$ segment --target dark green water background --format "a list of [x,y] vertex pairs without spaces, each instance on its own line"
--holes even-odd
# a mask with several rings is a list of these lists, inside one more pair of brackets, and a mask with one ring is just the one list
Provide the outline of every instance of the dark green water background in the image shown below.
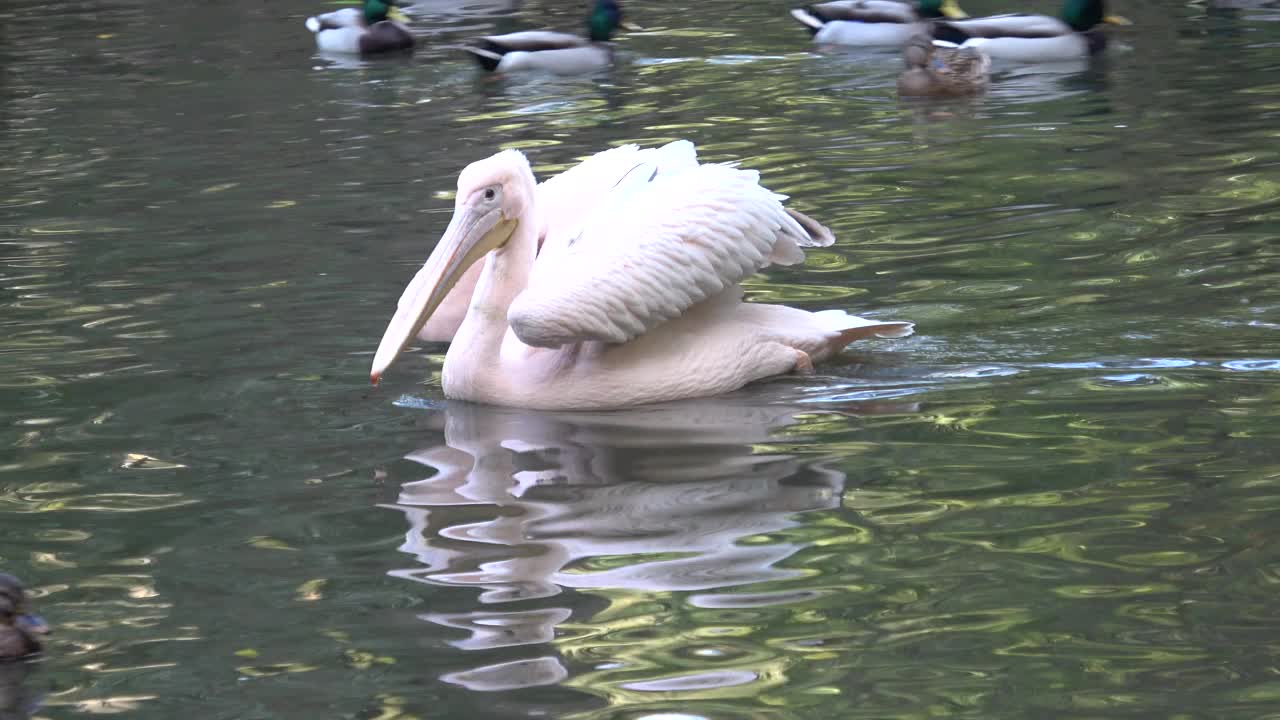
[[[648,30],[621,39],[622,68],[594,79],[484,79],[451,45],[476,32],[580,23],[579,2],[443,9],[417,22],[425,45],[413,58],[339,64],[316,56],[301,20],[320,6],[289,1],[12,0],[0,12],[0,564],[29,580],[57,634],[26,687],[44,695],[40,718],[116,713],[133,718],[539,718],[648,720],[840,718],[1280,718],[1280,243],[1280,9],[1221,10],[1199,2],[1133,2],[1112,8],[1137,21],[1104,59],[1082,68],[1001,69],[991,95],[969,104],[900,105],[891,92],[898,56],[814,49],[780,2],[627,3],[629,16]],[[707,160],[740,160],[835,231],[837,246],[749,283],[752,297],[917,321],[916,337],[861,345],[811,378],[778,380],[725,398],[595,416],[506,411],[445,402],[435,380],[444,347],[421,347],[371,391],[367,366],[401,289],[447,224],[457,170],[501,147],[523,147],[544,176],[611,144],[692,138]],[[969,0],[975,14],[1008,9],[993,0]]]

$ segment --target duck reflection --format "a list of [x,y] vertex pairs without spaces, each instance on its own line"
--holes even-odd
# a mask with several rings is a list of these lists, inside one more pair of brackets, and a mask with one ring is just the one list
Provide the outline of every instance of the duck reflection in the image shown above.
[[[717,608],[732,604],[715,590],[792,578],[802,572],[779,565],[808,543],[768,536],[801,523],[799,514],[838,507],[846,477],[820,459],[784,451],[785,446],[805,441],[806,424],[831,413],[908,412],[911,405],[845,405],[816,412],[794,402],[774,402],[758,390],[744,399],[721,398],[606,413],[550,413],[451,403],[444,409],[444,444],[410,453],[406,458],[437,471],[425,479],[405,483],[393,508],[403,512],[411,525],[401,550],[416,557],[417,566],[391,571],[393,575],[429,584],[478,587],[481,607],[463,612],[422,614],[421,619],[469,634],[449,644],[464,651],[544,645],[554,641],[557,627],[588,607],[583,595],[572,596],[572,607],[506,608],[501,604],[556,596],[568,589],[603,591],[610,598],[676,591],[694,593],[689,601]],[[442,678],[476,691],[561,683],[569,674],[555,655],[454,672]],[[794,602],[795,592],[768,592],[742,597],[750,604]]]
[[28,677],[35,670],[32,663],[14,660],[0,660],[0,720],[29,720],[40,707],[44,697],[27,683]]

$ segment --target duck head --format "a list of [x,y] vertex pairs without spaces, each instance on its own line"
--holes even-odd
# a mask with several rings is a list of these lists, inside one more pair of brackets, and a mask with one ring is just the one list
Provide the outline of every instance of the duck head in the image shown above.
[[12,660],[39,652],[42,648],[40,638],[49,633],[49,627],[40,617],[27,611],[25,587],[17,577],[0,572],[0,660]]
[[916,8],[920,17],[931,19],[937,19],[944,18],[956,20],[967,18],[968,14],[964,12],[955,0],[918,0]]
[[398,19],[399,14],[394,7],[396,4],[395,0],[365,0],[363,7],[363,14],[366,25],[369,25],[389,19]]
[[1106,14],[1104,0],[1065,0],[1060,18],[1078,32],[1086,32],[1101,24],[1126,25],[1132,25],[1131,21],[1121,16]]
[[625,21],[621,7],[616,0],[596,0],[588,17],[588,35],[593,42],[608,42],[619,28],[630,30],[638,30],[638,27]]
[[909,69],[923,68],[927,66],[934,53],[934,47],[931,36],[915,35],[910,38],[903,49],[903,55],[904,65]]

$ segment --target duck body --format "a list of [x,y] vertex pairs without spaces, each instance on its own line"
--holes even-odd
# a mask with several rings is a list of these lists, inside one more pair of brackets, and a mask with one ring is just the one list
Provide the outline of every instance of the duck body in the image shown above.
[[895,0],[836,0],[791,10],[791,16],[809,29],[817,43],[857,46],[885,46],[902,47],[911,37],[928,32],[929,19],[941,17],[966,17],[952,0],[921,0],[915,5]]
[[393,18],[401,16],[393,11],[393,4],[379,0],[366,0],[363,8],[346,8],[310,17],[305,22],[306,27],[314,34],[317,49],[323,52],[363,55],[370,55],[409,50],[415,46],[414,38],[405,25]]
[[567,75],[593,72],[610,66],[615,58],[611,41],[613,33],[624,24],[622,11],[616,0],[596,0],[588,17],[588,34],[585,38],[570,34],[543,30],[518,32],[477,38],[464,47],[484,70],[494,72],[541,71],[561,75]]
[[924,29],[923,23],[900,24],[838,21],[826,24],[814,35],[813,40],[818,43],[857,46],[887,46],[898,47],[902,45],[911,37]]
[[404,292],[375,355],[370,379],[375,382],[476,263],[484,266],[474,287],[465,291],[471,303],[446,355],[441,380],[445,395],[452,399],[534,409],[608,409],[725,393],[766,377],[813,370],[813,364],[835,354],[855,340],[871,337],[902,337],[912,333],[912,323],[863,319],[839,310],[812,312],[784,306],[743,302],[740,281],[771,264],[796,265],[804,260],[803,247],[830,245],[835,238],[818,222],[782,206],[782,198],[759,185],[757,173],[725,165],[698,163],[692,143],[680,141],[656,149],[625,146],[602,152],[538,186],[525,156],[511,149],[466,167],[459,177],[454,217],[432,254]]
[[571,34],[547,31],[525,31],[477,38],[467,49],[484,70],[495,72],[541,70],[556,74],[579,74],[607,67],[612,63],[613,47],[605,42],[596,43]]
[[951,97],[977,94],[985,91],[989,85],[990,59],[979,47],[964,48],[942,41],[935,41],[926,36],[916,36],[909,41],[904,51],[905,69],[896,82],[900,96],[922,96]]
[[980,48],[988,57],[1017,62],[1042,62],[1065,61],[1086,57],[1102,50],[1107,42],[1104,34],[1094,31],[1079,33],[1059,19],[1041,15],[1009,14],[942,23],[933,28],[933,38],[957,44],[963,48]]
[[17,578],[5,573],[0,573],[0,661],[17,660],[40,652],[42,648],[40,637],[50,632],[42,618],[27,611],[25,588]]
[[316,44],[319,51],[347,54],[372,55],[413,49],[415,43],[412,36],[404,26],[389,20],[379,22],[366,28],[347,27],[324,29],[316,33]]
[[1104,24],[1129,24],[1126,19],[1105,14],[1103,0],[1065,0],[1061,18],[1028,14],[1007,14],[959,20],[938,21],[931,26],[932,38],[957,44],[961,47],[978,47],[991,58],[1023,63],[1058,62],[1082,59],[1101,52],[1107,45],[1107,37],[1100,27]]
[[42,648],[36,633],[32,632],[33,624],[23,619],[19,619],[12,625],[0,626],[0,661],[20,659],[40,652]]

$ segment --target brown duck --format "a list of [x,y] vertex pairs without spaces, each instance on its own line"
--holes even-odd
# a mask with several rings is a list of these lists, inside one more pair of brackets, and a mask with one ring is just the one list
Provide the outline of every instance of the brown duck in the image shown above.
[[49,628],[39,616],[27,612],[25,588],[19,579],[12,575],[0,572],[0,662],[18,659],[40,652],[42,648],[40,638],[49,632]]
[[903,96],[960,96],[977,94],[985,91],[989,83],[990,58],[980,49],[971,47],[960,48],[922,35],[911,37],[904,49],[903,56],[906,68],[897,80],[898,93]]

